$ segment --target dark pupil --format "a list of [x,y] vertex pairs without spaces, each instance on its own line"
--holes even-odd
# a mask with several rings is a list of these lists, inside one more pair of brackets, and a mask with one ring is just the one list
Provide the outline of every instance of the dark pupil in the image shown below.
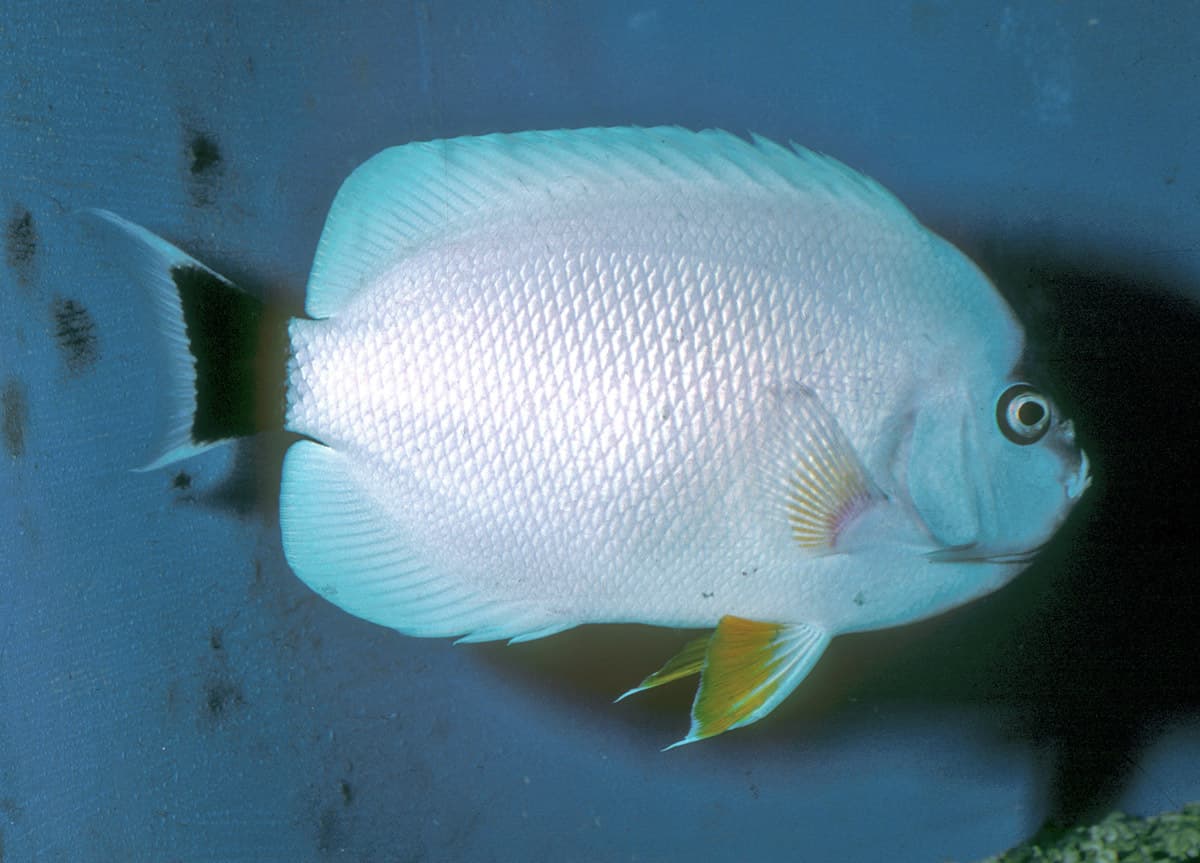
[[1037,425],[1042,419],[1045,413],[1044,408],[1038,403],[1031,401],[1027,401],[1018,407],[1017,412],[1017,417],[1024,426],[1031,427]]

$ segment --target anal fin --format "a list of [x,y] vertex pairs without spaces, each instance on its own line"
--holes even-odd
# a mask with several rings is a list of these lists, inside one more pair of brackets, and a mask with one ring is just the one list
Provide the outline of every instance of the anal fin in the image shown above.
[[643,679],[639,685],[625,692],[614,701],[618,702],[637,693],[701,672],[711,636],[707,635],[690,641],[660,669]]
[[708,641],[702,668],[700,685],[693,703],[691,727],[686,737],[672,745],[668,749],[717,735],[755,722],[767,715],[786,698],[807,675],[824,651],[831,637],[820,628],[807,624],[790,625],[760,622],[725,615]]
[[370,472],[345,453],[312,441],[302,440],[291,445],[284,462],[280,504],[281,532],[285,554],[295,574],[316,592],[351,614],[417,637],[460,637],[459,641],[524,640],[543,637],[573,626],[575,621],[563,619],[533,600],[520,600],[488,594],[462,572],[444,568],[417,551],[407,537],[404,524],[374,496]]

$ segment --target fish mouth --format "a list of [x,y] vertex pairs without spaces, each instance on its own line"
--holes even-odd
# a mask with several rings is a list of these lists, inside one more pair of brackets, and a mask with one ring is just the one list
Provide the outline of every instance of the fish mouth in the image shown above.
[[1049,540],[1026,550],[988,554],[976,544],[943,548],[926,553],[925,557],[932,562],[945,563],[970,563],[1004,565],[1025,565],[1030,563],[1042,550],[1048,544]]
[[1077,446],[1073,420],[1068,419],[1062,422],[1058,430],[1055,445],[1060,455],[1068,465],[1074,463],[1076,469],[1064,479],[1064,489],[1068,501],[1076,501],[1091,485],[1090,463],[1085,451]]
[[1092,482],[1089,461],[1085,452],[1079,448],[1079,466],[1075,474],[1065,482],[1065,490],[1068,500],[1075,501],[1089,488]]
[[[1048,538],[1043,542],[1024,550],[989,554],[976,543],[944,548],[925,553],[926,559],[936,562],[993,564],[998,565],[1029,565],[1051,540]],[[1092,484],[1089,459],[1083,449],[1076,449],[1079,465],[1063,482],[1064,493],[1068,502],[1073,505]],[[1073,429],[1069,420],[1064,427],[1064,438],[1073,443]],[[1060,520],[1064,520],[1071,507],[1063,507]]]

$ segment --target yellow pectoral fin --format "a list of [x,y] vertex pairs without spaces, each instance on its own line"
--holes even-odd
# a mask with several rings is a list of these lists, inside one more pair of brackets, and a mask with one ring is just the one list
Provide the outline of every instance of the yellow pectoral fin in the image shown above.
[[618,702],[633,694],[665,684],[701,672],[711,635],[707,635],[688,642],[683,649],[664,664],[662,668],[643,679],[639,685],[627,691],[617,698]]
[[[693,704],[691,727],[687,736],[667,749],[693,742],[753,723],[770,713],[805,677],[822,654],[830,639],[829,635],[817,627],[805,624],[791,625],[764,623],[726,615],[721,619],[715,632],[708,641],[701,669],[701,681]],[[684,650],[693,648],[694,642]]]

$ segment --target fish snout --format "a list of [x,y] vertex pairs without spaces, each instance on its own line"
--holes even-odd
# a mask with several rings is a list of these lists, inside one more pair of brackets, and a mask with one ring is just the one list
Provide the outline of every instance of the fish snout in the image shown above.
[[1091,484],[1090,463],[1085,451],[1077,445],[1073,420],[1067,419],[1062,422],[1056,430],[1055,447],[1063,461],[1065,469],[1063,483],[1068,501],[1077,501]]

